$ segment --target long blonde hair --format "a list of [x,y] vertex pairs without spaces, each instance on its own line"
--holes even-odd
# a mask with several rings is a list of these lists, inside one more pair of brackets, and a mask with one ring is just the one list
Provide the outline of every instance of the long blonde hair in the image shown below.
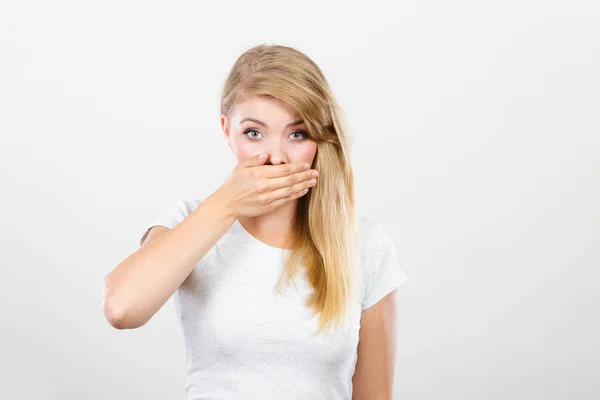
[[354,178],[350,156],[350,141],[345,133],[341,109],[334,97],[322,71],[312,60],[300,51],[287,46],[262,44],[247,50],[235,62],[224,84],[221,97],[221,113],[229,118],[233,115],[235,103],[245,98],[257,96],[280,99],[295,110],[307,125],[309,138],[318,142],[317,152],[312,167],[319,171],[319,183],[306,194],[298,199],[297,215],[297,226],[290,238],[291,249],[285,261],[284,272],[279,280],[278,289],[284,280],[289,284],[300,266],[304,269],[307,280],[314,290],[306,303],[319,317],[319,334],[326,326],[339,325],[348,316],[352,302],[356,302],[358,277],[355,268],[356,213],[355,208]]

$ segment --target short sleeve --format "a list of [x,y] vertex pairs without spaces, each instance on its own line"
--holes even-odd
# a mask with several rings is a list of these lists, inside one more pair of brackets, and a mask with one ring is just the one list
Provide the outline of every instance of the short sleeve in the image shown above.
[[391,237],[379,221],[373,220],[372,226],[365,240],[365,249],[363,257],[364,285],[364,293],[362,305],[363,310],[370,308],[408,279],[397,261],[394,245]]
[[143,243],[151,228],[158,225],[168,227],[166,228],[172,229],[189,215],[201,202],[200,200],[179,200],[171,204],[148,225],[147,226],[145,231],[140,239],[140,245]]

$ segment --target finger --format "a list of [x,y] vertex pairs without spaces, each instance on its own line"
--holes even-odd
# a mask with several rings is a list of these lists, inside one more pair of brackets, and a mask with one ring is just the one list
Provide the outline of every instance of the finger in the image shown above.
[[290,201],[301,197],[308,193],[309,188],[306,188],[290,196],[278,199],[272,202],[270,205],[271,208],[274,209]]
[[294,187],[299,188],[303,183],[307,183],[311,179],[316,178],[313,174],[313,170],[304,170],[290,175],[276,178],[272,178],[266,179],[264,184],[266,185],[267,189],[273,191],[281,188]]
[[237,165],[235,169],[244,168],[262,165],[268,158],[268,153],[258,153],[260,154],[256,154],[249,158],[241,162]]
[[316,183],[316,179],[311,179],[309,180],[303,180],[295,184],[291,185],[285,185],[279,188],[272,190],[270,197],[276,200],[288,197],[293,196],[297,193],[309,188],[313,187]]
[[282,177],[286,176],[291,175],[298,172],[304,171],[310,168],[310,164],[305,162],[297,162],[299,163],[284,164],[272,166],[271,165],[265,166],[260,166],[260,172],[263,177],[272,178]]

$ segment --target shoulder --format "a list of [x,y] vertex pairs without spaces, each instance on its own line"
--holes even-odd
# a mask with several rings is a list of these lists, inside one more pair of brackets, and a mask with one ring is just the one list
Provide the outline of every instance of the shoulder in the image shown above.
[[165,207],[156,215],[150,225],[161,225],[171,229],[186,218],[201,204],[202,200],[198,199],[191,199],[187,200],[174,200]]
[[386,229],[379,220],[369,216],[363,215],[358,217],[357,222],[357,245],[359,252],[362,256],[372,256],[376,253],[380,253],[390,249],[386,248],[391,244],[391,237]]
[[357,243],[358,263],[362,279],[362,299],[363,309],[371,307],[407,279],[397,259],[396,247],[390,234],[382,222],[369,216],[362,215],[357,218]]
[[186,217],[198,207],[203,200],[197,199],[189,199],[187,200],[177,200],[172,203],[165,211],[169,212],[170,211],[177,213],[184,217]]
[[144,243],[151,229],[155,226],[161,226],[172,229],[189,215],[203,201],[199,199],[193,199],[189,200],[179,200],[173,201],[169,204],[159,213],[152,218],[147,224],[142,235],[139,240],[140,247]]

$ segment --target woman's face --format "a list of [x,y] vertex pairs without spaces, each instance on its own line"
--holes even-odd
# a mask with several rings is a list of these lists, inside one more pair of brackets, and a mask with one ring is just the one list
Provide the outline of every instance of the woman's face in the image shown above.
[[230,147],[237,159],[238,163],[262,152],[268,152],[268,160],[264,163],[274,165],[288,163],[307,162],[312,165],[317,151],[317,142],[308,138],[307,128],[303,121],[283,101],[273,98],[253,97],[235,104],[233,117],[228,121],[224,115],[221,116],[221,125]]

